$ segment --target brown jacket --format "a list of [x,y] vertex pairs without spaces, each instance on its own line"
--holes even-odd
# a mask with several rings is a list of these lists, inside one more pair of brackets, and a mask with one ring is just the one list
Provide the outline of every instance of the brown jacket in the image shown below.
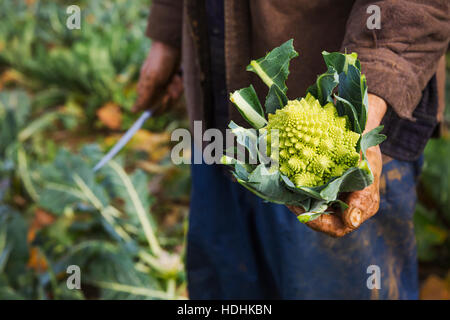
[[[447,51],[450,35],[450,0],[237,0],[225,0],[225,45],[227,90],[232,91],[253,83],[261,97],[267,92],[262,83],[251,73],[244,71],[251,58],[258,58],[290,38],[294,38],[294,46],[301,56],[292,62],[288,84],[288,97],[293,98],[303,96],[307,88],[325,68],[321,54],[322,50],[357,52],[368,81],[369,91],[385,99],[390,107],[402,118],[411,119],[415,107],[421,98],[422,91],[436,70],[439,58]],[[153,0],[147,31],[149,37],[182,49],[182,61],[188,110],[191,121],[206,119],[210,100],[207,63],[204,58],[206,27],[203,0]],[[369,30],[365,25],[370,14],[365,11],[370,4],[377,4],[381,9],[381,29]],[[240,114],[230,105],[230,118],[242,123]]]

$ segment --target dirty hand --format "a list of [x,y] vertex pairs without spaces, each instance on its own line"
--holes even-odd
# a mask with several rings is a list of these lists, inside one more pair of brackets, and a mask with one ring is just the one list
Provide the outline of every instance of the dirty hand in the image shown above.
[[[379,184],[382,168],[382,158],[379,146],[375,146],[368,149],[366,153],[367,159],[374,176],[374,182],[369,186],[364,189],[350,193],[344,200],[350,206],[343,212],[337,211],[330,208],[333,213],[329,214],[324,214],[312,221],[305,224],[313,229],[327,234],[334,237],[341,237],[349,233],[359,227],[363,222],[371,217],[378,211],[380,199]],[[368,118],[365,130],[367,132],[379,126],[387,108],[386,102],[378,96],[369,94],[369,107]],[[301,214],[305,211],[300,207],[288,206],[291,211],[297,215]]]
[[182,80],[180,75],[176,74],[179,66],[179,59],[180,55],[179,50],[157,41],[153,41],[150,50],[142,67],[141,68],[140,75],[137,87],[138,98],[132,110],[134,112],[146,109],[153,109],[160,105],[163,109],[168,106],[177,101],[182,94],[183,90]]

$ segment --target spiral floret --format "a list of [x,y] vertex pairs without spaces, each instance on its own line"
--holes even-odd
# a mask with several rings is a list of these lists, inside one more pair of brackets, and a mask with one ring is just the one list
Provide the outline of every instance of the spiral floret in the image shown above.
[[272,159],[279,159],[280,171],[290,179],[296,186],[315,187],[326,183],[330,178],[340,176],[349,168],[357,166],[360,158],[356,148],[360,135],[350,130],[347,117],[339,117],[333,102],[323,106],[309,93],[305,98],[289,101],[284,108],[277,110],[275,114],[269,114],[268,125],[263,129],[267,131],[270,140],[271,130],[277,130],[279,141],[278,155],[271,154]]

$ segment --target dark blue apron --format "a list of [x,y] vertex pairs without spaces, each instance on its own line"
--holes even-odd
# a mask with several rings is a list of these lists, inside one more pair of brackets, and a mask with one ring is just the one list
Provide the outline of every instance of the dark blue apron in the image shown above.
[[[384,166],[381,182],[381,202],[379,212],[355,231],[341,238],[333,238],[314,231],[297,221],[296,217],[284,206],[265,202],[225,176],[218,165],[192,165],[192,191],[188,238],[187,261],[189,295],[193,299],[418,299],[418,282],[416,248],[413,224],[413,215],[416,199],[416,180],[422,159],[415,162],[393,160]],[[372,265],[379,267],[381,288],[377,290],[367,286],[367,280],[373,274],[367,270]]]

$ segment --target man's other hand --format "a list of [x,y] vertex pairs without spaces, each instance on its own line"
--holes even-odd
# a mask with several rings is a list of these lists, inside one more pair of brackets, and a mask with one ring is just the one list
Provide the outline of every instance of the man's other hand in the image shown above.
[[160,105],[163,109],[169,106],[178,100],[182,94],[183,90],[182,80],[180,75],[176,74],[179,64],[180,54],[178,50],[161,42],[155,41],[152,44],[145,61],[141,68],[140,75],[137,87],[138,98],[132,110],[134,112],[146,109],[154,109]]

